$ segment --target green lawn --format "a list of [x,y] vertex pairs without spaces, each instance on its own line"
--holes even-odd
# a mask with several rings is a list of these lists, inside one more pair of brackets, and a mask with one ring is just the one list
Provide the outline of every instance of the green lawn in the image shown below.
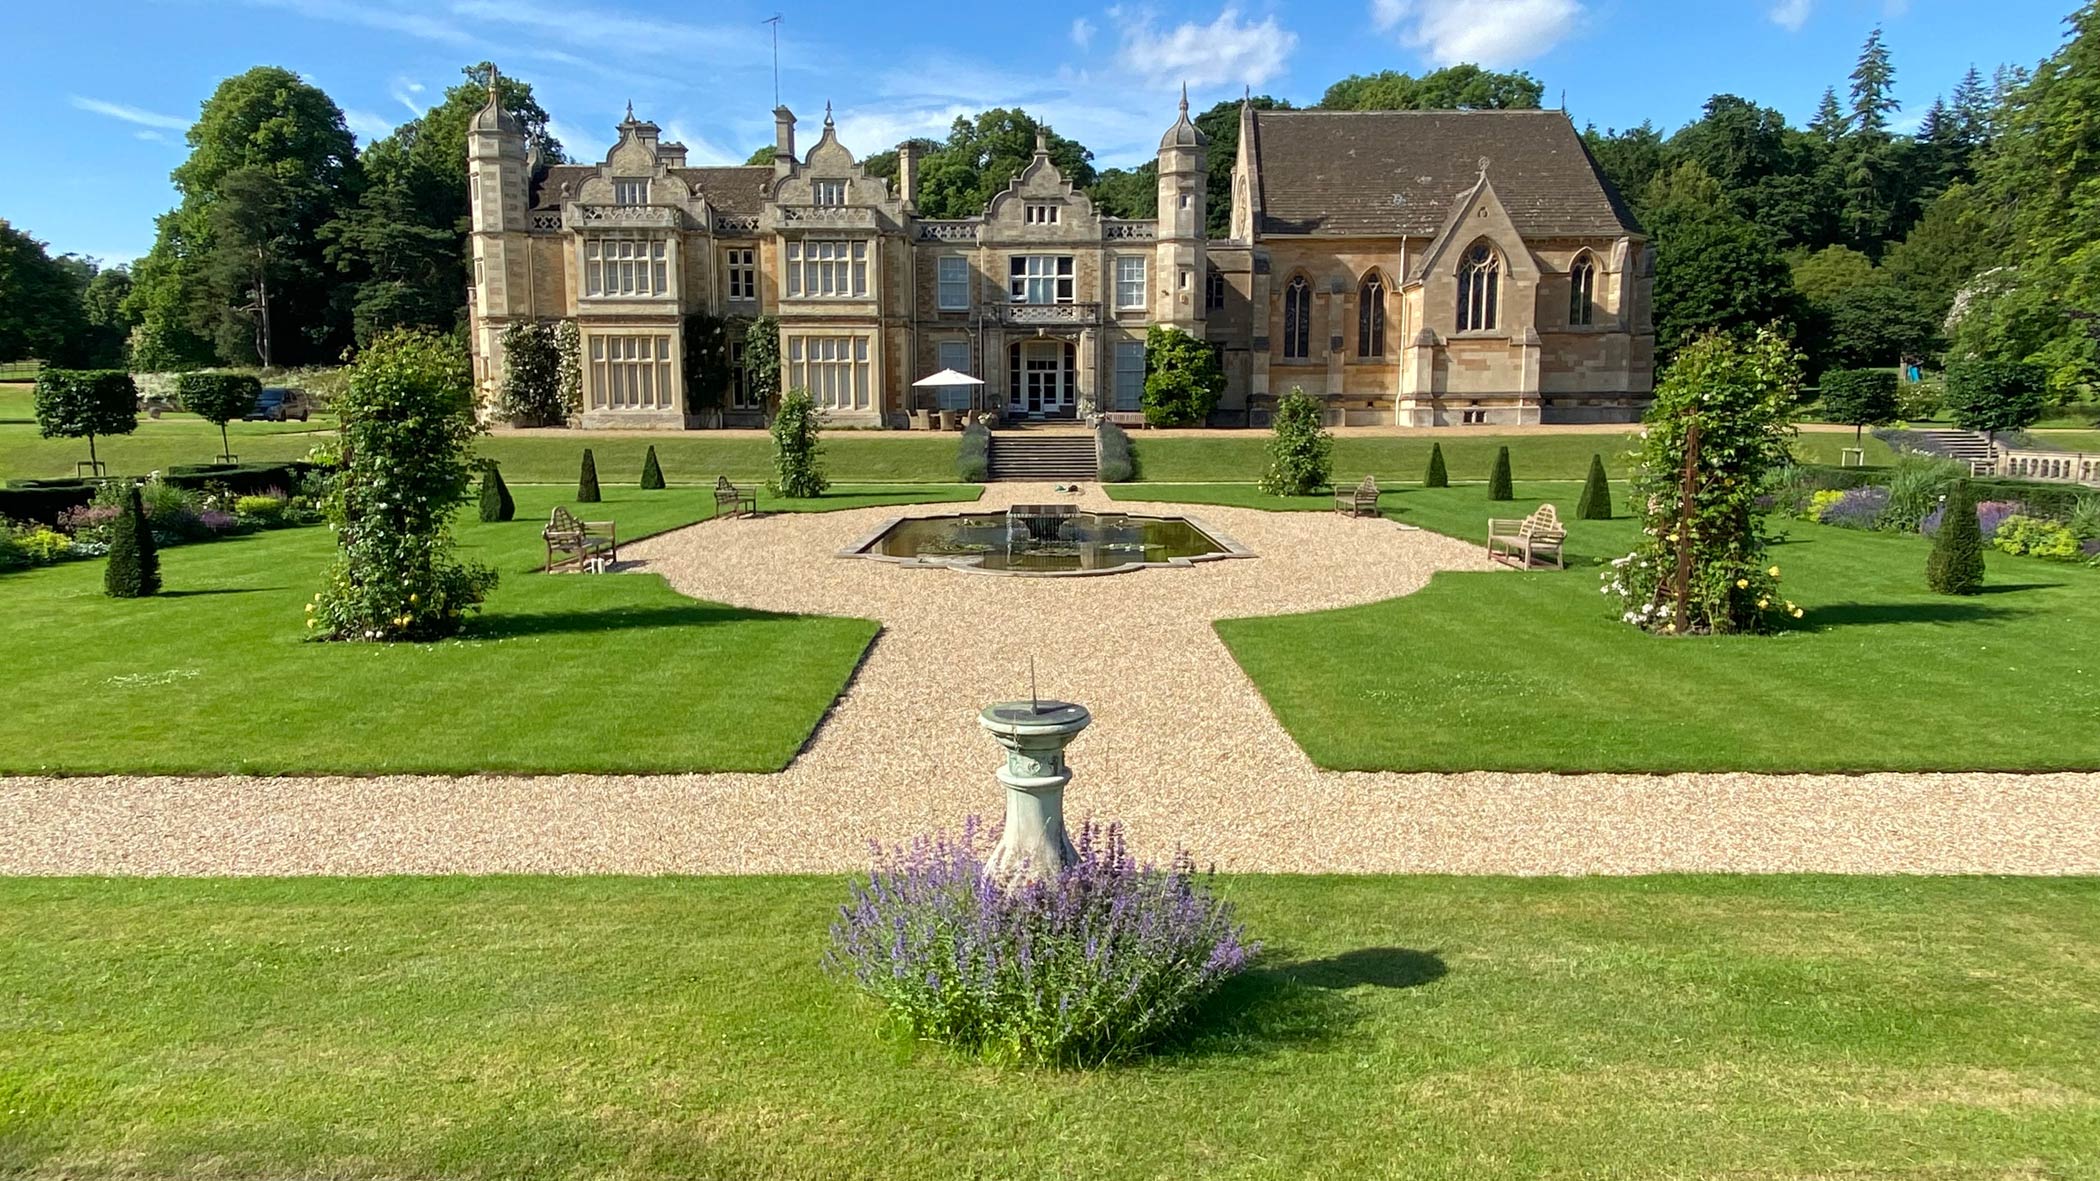
[[222,880],[12,880],[0,884],[0,1174],[28,1179],[95,1176],[573,1178],[1396,1177],[1433,1179],[1783,1177],[2076,1178],[2100,1171],[2100,883],[2087,879],[1666,878],[1238,878],[1218,883],[1273,950],[1268,963],[1213,1000],[1198,1034],[1149,1063],[1085,1073],[988,1068],[887,1038],[872,1007],[821,977],[815,965],[841,882],[806,878]]
[[2100,430],[2050,429],[2031,431],[2030,436],[2047,446],[2068,451],[2100,452]]
[[[1457,431],[1439,438],[1353,435],[1337,436],[1334,446],[1334,472],[1338,483],[1353,484],[1365,474],[1375,474],[1382,483],[1419,482],[1425,473],[1432,444],[1442,447],[1450,477],[1455,482],[1487,481],[1499,447],[1510,446],[1513,472],[1517,479],[1582,479],[1594,454],[1602,454],[1609,469],[1619,471],[1638,438],[1636,430],[1623,434],[1488,435]],[[1204,436],[1159,436],[1136,430],[1131,434],[1140,480],[1163,483],[1252,482],[1266,468],[1269,431],[1219,432]],[[1799,436],[1795,451],[1809,462],[1837,464],[1841,449],[1853,445],[1851,435],[1831,432],[1806,432]],[[1893,455],[1887,445],[1869,436],[1864,443],[1868,463],[1888,463]]]
[[[1624,519],[1570,523],[1568,573],[1441,573],[1416,595],[1332,612],[1221,621],[1216,629],[1289,731],[1319,766],[1344,770],[1819,771],[2100,768],[2100,660],[2077,637],[2100,634],[2100,570],[1990,553],[1988,593],[1965,600],[1931,595],[1922,586],[1927,541],[1791,522],[1770,556],[1782,567],[1784,593],[1807,609],[1803,620],[1778,636],[1680,640],[1646,635],[1618,622],[1598,580],[1602,562],[1631,549],[1637,526]],[[1390,491],[1383,501],[1387,516],[1478,543],[1489,515],[1518,517],[1548,498],[1571,516],[1579,484],[1520,484],[1516,503],[1491,506],[1480,486]],[[1251,488],[1224,488],[1217,501],[1260,505]],[[1203,489],[1188,488],[1175,498],[1200,499]]]
[[[114,601],[101,593],[102,562],[86,561],[0,576],[0,649],[8,652],[8,708],[0,713],[0,773],[307,773],[777,770],[791,760],[851,674],[878,625],[866,620],[776,615],[691,600],[654,575],[545,575],[532,572],[544,556],[539,532],[552,505],[570,500],[567,488],[519,486],[519,519],[504,524],[461,523],[464,552],[499,568],[503,582],[463,639],[421,646],[305,643],[302,612],[334,551],[325,527],[279,531],[163,551],[164,595],[146,600]],[[616,521],[623,541],[686,524],[712,512],[713,497],[694,489],[649,493],[607,484],[604,503],[578,507],[582,516]],[[847,487],[816,501],[762,503],[767,509],[800,511],[977,497],[976,487],[870,490]]]

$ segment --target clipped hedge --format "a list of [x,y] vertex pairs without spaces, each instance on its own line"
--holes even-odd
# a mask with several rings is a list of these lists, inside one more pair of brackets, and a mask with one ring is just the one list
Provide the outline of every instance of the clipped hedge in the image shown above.
[[163,482],[178,488],[200,490],[210,486],[222,486],[236,495],[260,494],[274,489],[285,492],[294,491],[308,474],[321,469],[321,465],[301,460],[275,462],[194,464],[172,466],[161,473]]
[[24,523],[34,523],[55,527],[61,515],[91,503],[95,494],[95,486],[87,481],[78,479],[17,480],[0,489],[0,519]]
[[973,421],[965,427],[960,437],[956,461],[956,470],[958,481],[966,483],[983,483],[988,479],[991,436],[989,429],[981,423]]
[[1117,424],[1104,420],[1097,429],[1097,445],[1098,459],[1097,480],[1102,483],[1120,483],[1132,480],[1137,472],[1130,436]]

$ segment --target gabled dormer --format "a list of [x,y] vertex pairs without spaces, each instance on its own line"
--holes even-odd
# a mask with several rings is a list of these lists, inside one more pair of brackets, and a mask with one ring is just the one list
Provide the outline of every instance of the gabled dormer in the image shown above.
[[1063,175],[1049,155],[1046,132],[1038,130],[1033,158],[987,204],[984,219],[987,241],[1072,243],[1100,241],[1102,234],[1102,221],[1092,201]]

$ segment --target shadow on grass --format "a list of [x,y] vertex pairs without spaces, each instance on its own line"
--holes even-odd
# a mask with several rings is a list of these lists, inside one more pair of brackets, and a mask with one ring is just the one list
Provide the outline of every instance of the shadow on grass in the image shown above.
[[2055,589],[2062,587],[2064,583],[2039,583],[1993,584],[1986,583],[1978,593],[1982,595],[1992,595],[2014,593],[2036,590]]
[[474,620],[462,635],[467,639],[504,639],[555,634],[597,633],[619,631],[717,625],[729,623],[791,619],[796,617],[780,613],[699,603],[690,605],[638,608],[609,607],[595,610],[540,612],[498,612]]
[[1285,1048],[1316,1046],[1342,1038],[1365,1017],[1365,989],[1404,989],[1429,984],[1447,975],[1448,968],[1436,952],[1401,948],[1363,948],[1320,959],[1262,964],[1227,982],[1204,1003],[1179,1040],[1165,1049],[1169,1058],[1197,1059],[1223,1055],[1259,1054]]
[[241,587],[235,588],[182,589],[158,591],[158,598],[180,598],[284,591],[286,587]]
[[1833,627],[1915,623],[1967,623],[2000,620],[2028,613],[1959,600],[1894,603],[1845,603],[1827,604],[1808,608],[1800,624],[1818,627]]

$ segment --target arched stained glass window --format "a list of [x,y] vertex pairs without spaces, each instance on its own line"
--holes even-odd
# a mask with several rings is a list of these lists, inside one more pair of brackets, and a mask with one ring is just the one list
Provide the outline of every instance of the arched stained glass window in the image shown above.
[[1498,326],[1501,267],[1499,256],[1489,244],[1483,241],[1470,248],[1462,260],[1459,271],[1457,331],[1493,331]]
[[1573,326],[1589,326],[1595,323],[1595,289],[1596,267],[1591,255],[1584,253],[1577,258],[1570,270],[1570,294],[1569,323]]
[[1362,358],[1374,358],[1385,356],[1386,289],[1381,275],[1374,271],[1364,277],[1359,286],[1358,295],[1358,356]]
[[1303,275],[1292,277],[1286,288],[1284,303],[1284,356],[1289,359],[1309,358],[1310,327],[1312,294],[1309,284]]

